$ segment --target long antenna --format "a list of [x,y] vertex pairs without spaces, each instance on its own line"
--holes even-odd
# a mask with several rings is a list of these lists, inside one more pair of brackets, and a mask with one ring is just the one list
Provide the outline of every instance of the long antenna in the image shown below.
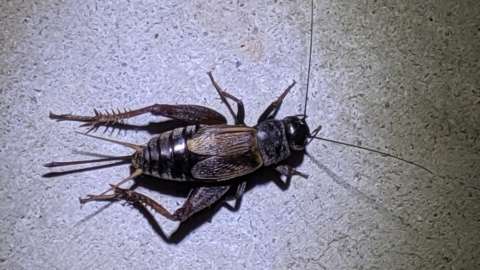
[[312,57],[313,37],[313,29],[314,21],[313,23],[314,17],[314,1],[313,0],[311,1],[311,5],[310,32],[310,36],[309,53],[308,66],[307,75],[307,79],[304,108],[304,117],[306,117],[307,109],[309,86]]
[[315,136],[311,138],[329,142],[347,146],[372,152],[380,154],[384,156],[390,157],[407,163],[413,165],[426,171],[433,175],[435,175],[432,171],[424,166],[412,161],[404,159],[404,158],[391,154],[377,150],[357,145],[339,141],[334,140]]

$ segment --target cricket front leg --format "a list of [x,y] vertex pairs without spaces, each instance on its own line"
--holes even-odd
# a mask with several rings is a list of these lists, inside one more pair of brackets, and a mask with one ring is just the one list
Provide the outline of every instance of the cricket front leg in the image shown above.
[[282,104],[284,99],[296,83],[294,80],[283,92],[280,96],[269,105],[261,115],[257,121],[257,123],[259,123],[269,119],[273,119],[276,115],[280,108]]
[[94,116],[84,116],[68,114],[58,114],[50,113],[49,117],[58,121],[73,121],[84,122],[83,126],[90,126],[94,129],[102,125],[107,126],[122,123],[123,120],[144,114],[149,113],[156,116],[161,116],[181,121],[192,124],[204,124],[208,125],[221,124],[225,124],[226,120],[224,116],[215,110],[203,106],[195,105],[180,105],[158,104],[153,105],[133,110],[115,111],[107,112],[109,111],[100,112],[94,109]]
[[279,166],[275,167],[275,170],[282,175],[288,178],[290,178],[295,175],[296,175],[300,176],[304,178],[308,178],[308,175],[299,171],[298,171],[293,167],[289,165],[277,165]]
[[[245,125],[244,119],[245,117],[245,111],[243,103],[240,99],[227,92],[220,87],[213,77],[212,72],[207,73],[212,83],[220,97],[223,103],[224,103],[231,114],[235,121],[235,124],[240,125]],[[237,113],[234,112],[230,104],[227,99],[228,98],[232,100],[236,103],[237,103]]]
[[298,171],[293,167],[289,165],[279,165],[274,168],[283,178],[276,178],[275,177],[274,182],[280,189],[285,190],[290,186],[292,176],[297,175],[298,175],[304,178],[308,178],[308,175]]

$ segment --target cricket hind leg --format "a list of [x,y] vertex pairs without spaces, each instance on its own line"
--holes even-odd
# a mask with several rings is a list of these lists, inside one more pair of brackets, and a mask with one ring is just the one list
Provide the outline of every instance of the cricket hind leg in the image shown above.
[[261,115],[258,120],[257,123],[259,123],[269,119],[273,119],[282,105],[284,99],[296,83],[294,80],[283,92],[277,99],[273,101]]
[[112,194],[89,195],[84,199],[79,200],[82,204],[87,202],[94,201],[107,201],[124,200],[131,203],[135,204],[139,204],[145,207],[148,207],[152,209],[156,212],[171,220],[177,220],[173,214],[172,214],[160,204],[155,201],[149,197],[143,194],[137,192],[130,189],[126,189],[120,188],[115,185],[110,185],[113,192]]
[[124,200],[131,203],[142,205],[143,207],[151,209],[170,220],[183,222],[196,213],[212,205],[225,195],[225,193],[229,190],[230,186],[217,186],[199,187],[193,188],[182,206],[172,213],[160,204],[151,198],[141,193],[128,189],[120,188],[114,185],[110,185],[115,193],[107,195],[103,194],[97,195],[89,195],[88,200],[91,201],[101,201]]
[[192,189],[186,200],[182,206],[175,211],[173,215],[178,219],[176,220],[183,222],[196,213],[206,208],[211,206],[221,199],[228,191],[230,188],[230,186],[205,186],[203,187],[197,187]]
[[[218,83],[217,83],[213,77],[212,72],[207,73],[212,83],[220,97],[222,101],[227,107],[227,108],[231,114],[235,121],[235,124],[240,125],[245,125],[244,121],[245,115],[245,111],[244,106],[242,100],[230,94],[221,88]],[[237,103],[237,113],[234,112],[230,104],[227,99],[228,98],[232,100],[236,103]]]
[[221,124],[225,124],[226,120],[224,116],[215,110],[203,106],[195,105],[183,105],[155,104],[153,105],[133,110],[125,110],[122,112],[119,110],[110,112],[106,111],[103,113],[94,109],[94,116],[84,116],[68,114],[58,114],[50,113],[49,117],[58,121],[73,121],[84,122],[83,126],[89,126],[91,127],[90,131],[99,127],[100,126],[113,126],[111,125],[122,123],[123,120],[144,114],[149,113],[156,116],[161,116],[180,121],[192,124],[204,124],[208,125]]
[[[115,184],[110,184],[110,188],[98,195],[87,194],[86,198],[80,198],[79,200],[82,205],[91,201],[108,200],[113,200],[119,195],[115,194],[115,189],[118,189],[121,185],[130,180],[132,180],[138,176],[142,175],[142,170],[138,169],[137,169],[130,175],[119,182]],[[114,193],[109,195],[105,195],[110,191],[112,191],[113,189]]]

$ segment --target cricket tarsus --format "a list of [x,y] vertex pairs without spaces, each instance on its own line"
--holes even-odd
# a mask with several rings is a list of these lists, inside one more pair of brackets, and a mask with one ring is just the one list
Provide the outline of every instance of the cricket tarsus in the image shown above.
[[134,172],[127,177],[123,179],[119,182],[115,184],[110,184],[110,188],[98,195],[87,195],[87,198],[82,199],[81,197],[80,199],[80,203],[83,204],[87,203],[87,202],[95,200],[92,198],[106,198],[103,196],[107,196],[106,194],[110,191],[120,187],[120,186],[126,182],[135,178],[143,174],[143,171],[140,169],[136,169]]
[[51,112],[49,114],[49,118],[52,119],[59,121],[72,121],[87,122],[94,121],[95,119],[95,117],[87,116],[81,116],[69,114],[55,114]]

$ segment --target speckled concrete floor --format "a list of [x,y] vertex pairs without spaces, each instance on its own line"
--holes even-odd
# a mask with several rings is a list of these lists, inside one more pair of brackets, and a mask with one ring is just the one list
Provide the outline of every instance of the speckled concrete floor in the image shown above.
[[[480,5],[475,1],[316,1],[315,8],[312,79],[309,112],[311,125],[323,124],[322,136],[378,148],[423,164],[434,171],[433,175],[410,165],[374,154],[316,141],[307,149],[316,160],[305,158],[298,169],[311,175],[308,179],[295,177],[288,188],[283,189],[262,175],[254,177],[239,209],[234,212],[220,206],[195,217],[167,241],[137,209],[121,204],[90,204],[80,208],[77,198],[88,193],[97,193],[129,173],[127,166],[49,178],[42,177],[48,170],[41,165],[47,161],[79,158],[71,151],[78,150],[122,154],[129,150],[76,135],[78,124],[64,122],[56,123],[48,119],[48,111],[90,114],[92,109],[135,108],[155,103],[190,103],[208,105],[226,114],[205,74],[212,69],[221,84],[243,99],[247,108],[247,120],[251,125],[267,104],[294,79],[299,82],[283,106],[280,116],[301,112],[306,79],[310,4],[306,1],[130,1],[5,1],[0,1],[0,127],[0,219],[0,269],[385,269],[480,269],[480,107]],[[182,201],[159,184],[152,190],[143,189],[172,209]],[[152,135],[144,131],[129,131],[112,137],[138,143],[144,142]],[[173,231],[176,226],[155,215],[164,231]],[[160,119],[139,116],[133,123],[146,123]]]

